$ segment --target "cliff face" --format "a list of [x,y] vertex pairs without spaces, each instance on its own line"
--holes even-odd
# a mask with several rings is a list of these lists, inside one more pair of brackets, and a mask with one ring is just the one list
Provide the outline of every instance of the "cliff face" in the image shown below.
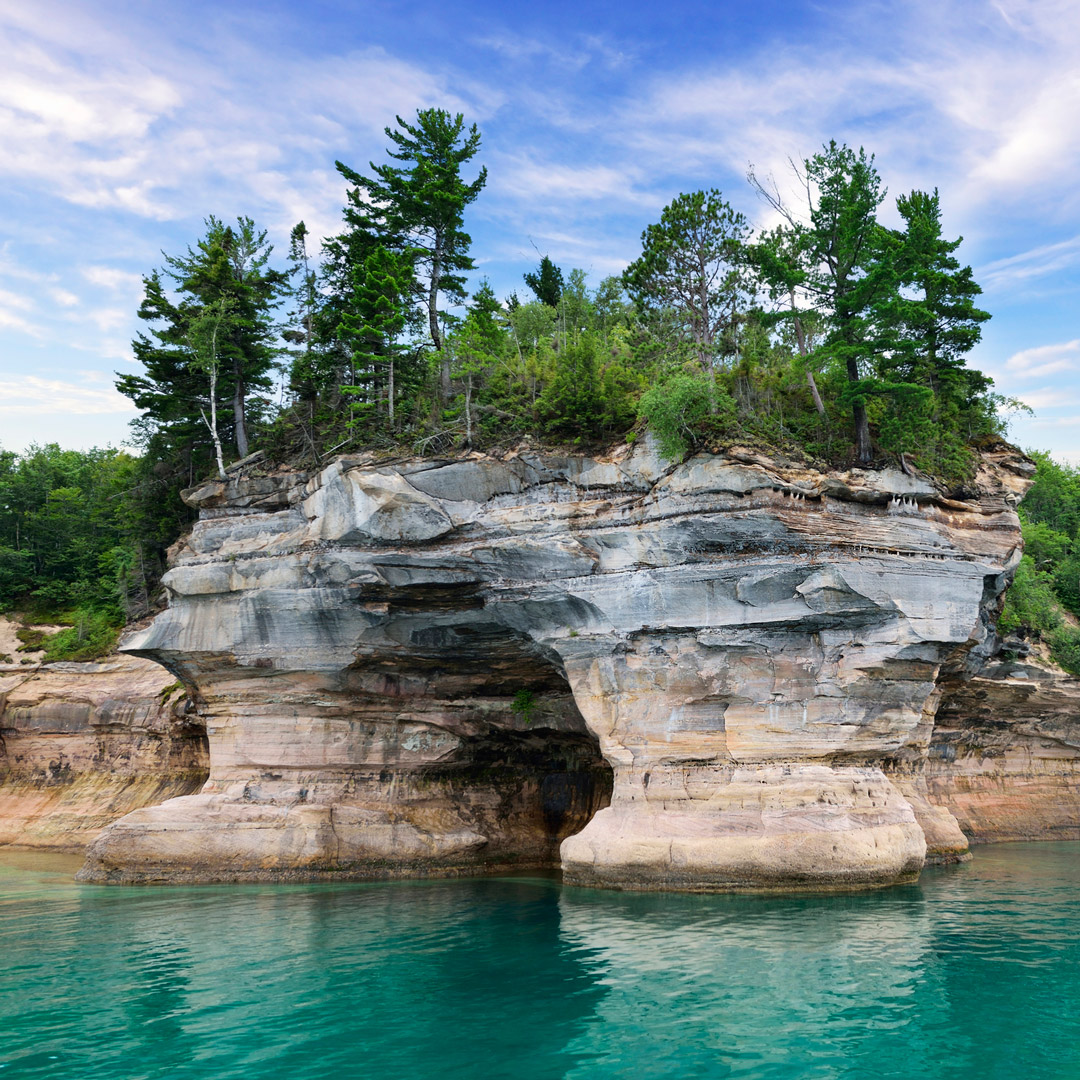
[[961,668],[986,639],[986,624],[1020,552],[1015,504],[1026,485],[1027,463],[1008,454],[989,455],[968,500],[947,500],[929,483],[894,471],[823,474],[747,454],[696,457],[672,469],[641,448],[606,460],[517,454],[505,458],[385,464],[343,458],[312,478],[298,474],[208,484],[188,494],[202,516],[166,578],[171,607],[124,649],[163,664],[189,687],[207,721],[211,776],[202,792],[128,814],[92,844],[83,876],[93,880],[157,880],[442,873],[551,860],[559,843],[565,876],[571,882],[634,888],[828,887],[887,883],[916,875],[928,851],[955,856],[967,847],[954,819],[929,801],[925,768],[941,671]]
[[924,774],[930,800],[950,810],[969,839],[979,842],[1043,839],[1080,839],[1080,681],[1038,657],[1011,659],[997,657],[973,678],[945,691],[937,717]]
[[100,663],[63,663],[26,667],[7,665],[0,667],[0,845],[80,849],[110,823],[138,807],[198,791],[207,777],[207,756],[204,733],[196,717],[190,716],[171,676],[159,666],[136,657],[114,656]]

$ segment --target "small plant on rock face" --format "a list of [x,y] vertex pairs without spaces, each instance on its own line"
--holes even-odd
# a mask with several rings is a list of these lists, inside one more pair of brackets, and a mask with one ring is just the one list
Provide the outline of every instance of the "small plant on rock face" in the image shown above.
[[527,725],[531,722],[532,716],[532,711],[536,703],[534,695],[530,690],[522,689],[517,692],[511,705],[511,712],[522,717],[523,722]]

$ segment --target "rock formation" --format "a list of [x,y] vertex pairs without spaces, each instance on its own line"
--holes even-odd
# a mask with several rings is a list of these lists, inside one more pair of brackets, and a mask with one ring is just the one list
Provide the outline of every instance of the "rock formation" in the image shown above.
[[972,842],[1061,839],[1080,840],[1080,680],[1069,676],[1042,655],[1010,656],[1009,641],[1004,649],[972,678],[945,691],[937,716],[924,774],[929,800],[949,810]]
[[112,656],[99,663],[9,664],[0,665],[0,844],[80,850],[108,824],[139,807],[198,791],[208,775],[205,733],[174,678],[158,665],[132,656]]
[[897,470],[826,473],[736,450],[668,467],[646,447],[602,459],[531,453],[450,461],[340,459],[312,478],[298,473],[209,483],[186,494],[201,516],[166,577],[171,607],[123,648],[161,664],[182,681],[206,718],[211,774],[202,792],[136,811],[111,826],[91,845],[83,878],[102,881],[205,880],[447,873],[551,861],[559,844],[565,877],[573,883],[645,889],[822,888],[884,884],[916,876],[928,850],[955,857],[967,846],[955,822],[928,799],[926,764],[941,675],[984,646],[995,607],[1020,554],[1016,505],[1031,467],[1010,451],[990,454],[963,500]]

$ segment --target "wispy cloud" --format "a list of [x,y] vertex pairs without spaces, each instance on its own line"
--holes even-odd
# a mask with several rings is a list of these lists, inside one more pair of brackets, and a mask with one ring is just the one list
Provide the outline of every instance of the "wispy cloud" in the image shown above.
[[[317,22],[248,0],[149,8],[97,0],[0,0],[0,183],[20,209],[0,225],[0,363],[19,364],[26,335],[67,363],[129,361],[142,273],[194,240],[204,215],[252,214],[280,246],[293,223],[303,218],[317,241],[338,228],[345,185],[332,166],[337,157],[358,168],[386,159],[383,128],[432,104],[464,113],[482,129],[490,184],[466,220],[478,260],[501,294],[521,285],[521,272],[536,263],[530,241],[565,267],[582,265],[596,276],[622,268],[634,255],[641,230],[677,192],[713,185],[762,223],[767,215],[743,180],[750,161],[797,197],[787,166],[834,137],[873,151],[893,196],[912,187],[940,187],[948,234],[968,237],[959,257],[982,264],[975,277],[991,292],[1064,292],[1080,268],[1080,115],[1080,27],[1073,0],[841,0],[837,4],[796,3],[796,22],[762,19],[738,48],[718,43],[730,22],[724,5],[700,11],[696,38],[680,16],[629,4],[617,35],[596,33],[587,16],[569,11],[556,28],[540,17],[523,21],[439,4],[437,14],[462,26],[450,48],[381,4],[359,19],[351,6],[330,0]],[[1006,316],[998,314],[986,330],[985,356],[1007,385],[1038,387],[1031,400],[1074,378],[1080,364],[1072,325],[1037,323],[1041,340],[1061,341],[1006,355],[991,344]],[[1016,332],[998,340],[1029,341]]]
[[142,276],[136,273],[102,265],[82,267],[81,274],[90,284],[115,292],[130,294],[141,294],[142,288]]
[[988,290],[1014,286],[1030,279],[1056,273],[1080,263],[1080,235],[1065,240],[1041,246],[987,263],[978,269],[978,279]]
[[0,414],[55,413],[68,413],[78,415],[112,413],[131,413],[136,411],[131,401],[111,388],[75,383],[26,375],[15,377],[0,377]]
[[1038,389],[1020,392],[1019,397],[1028,407],[1036,411],[1068,407],[1073,407],[1080,404],[1080,396],[1073,394],[1064,393],[1060,388],[1050,387],[1043,387]]
[[1034,378],[1068,370],[1073,370],[1080,366],[1080,339],[1075,339],[1066,342],[1030,348],[1013,353],[1005,362],[1005,368],[1010,375],[1020,378]]

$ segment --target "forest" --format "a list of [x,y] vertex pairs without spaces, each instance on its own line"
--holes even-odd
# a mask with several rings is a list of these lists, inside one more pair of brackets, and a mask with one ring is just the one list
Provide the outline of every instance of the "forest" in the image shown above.
[[[642,233],[640,254],[624,271],[591,287],[584,269],[559,267],[545,254],[512,294],[499,298],[486,280],[466,291],[475,268],[465,216],[483,193],[488,171],[474,166],[482,135],[462,117],[432,107],[387,129],[387,160],[362,170],[337,161],[344,191],[341,231],[315,245],[303,221],[294,226],[285,258],[277,258],[264,230],[244,215],[231,224],[210,215],[201,236],[146,275],[134,351],[142,372],[118,376],[117,387],[139,407],[131,450],[64,451],[54,445],[0,455],[0,607],[72,624],[45,643],[51,659],[99,655],[123,623],[153,610],[167,547],[191,521],[179,491],[258,451],[266,463],[315,467],[336,454],[359,451],[440,455],[509,446],[527,437],[542,445],[595,449],[652,433],[667,458],[738,443],[777,450],[821,467],[882,465],[927,473],[961,494],[979,448],[1003,437],[1006,402],[966,360],[990,314],[976,306],[981,290],[943,230],[938,192],[913,191],[894,199],[900,229],[880,221],[888,196],[871,154],[832,142],[791,169],[802,201],[789,202],[772,177],[746,177],[773,227],[758,231],[714,189],[678,194]],[[1040,611],[1059,610],[1054,626],[1013,602],[1005,618],[1053,641],[1062,656],[1080,600],[1068,584],[1077,551],[1077,519],[1054,517],[1044,508],[1027,510],[1031,547],[1020,577]],[[1076,474],[1041,458],[1038,484],[1078,485]]]

